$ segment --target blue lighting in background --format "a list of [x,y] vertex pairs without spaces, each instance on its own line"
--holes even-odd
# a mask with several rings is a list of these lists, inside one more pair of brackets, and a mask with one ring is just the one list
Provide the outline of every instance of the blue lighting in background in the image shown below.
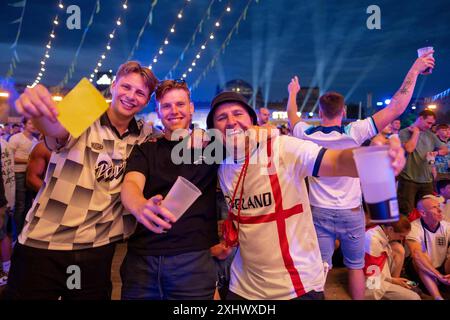
[[391,100],[392,99],[387,99],[384,101],[386,105],[390,104]]
[[383,104],[383,102],[377,102],[376,105],[378,106],[382,106]]

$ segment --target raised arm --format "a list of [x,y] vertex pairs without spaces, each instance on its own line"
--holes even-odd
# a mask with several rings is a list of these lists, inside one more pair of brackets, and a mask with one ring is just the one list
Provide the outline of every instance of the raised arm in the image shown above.
[[291,81],[288,86],[289,98],[288,96],[287,110],[288,118],[290,125],[291,129],[295,128],[293,127],[302,119],[297,115],[298,107],[296,101],[297,95],[300,89],[300,86],[299,81],[297,76],[293,77]]
[[60,140],[68,139],[69,135],[68,131],[63,127],[57,119],[58,112],[57,114],[56,104],[53,100],[51,95],[45,87],[41,85],[37,85],[32,88],[26,88],[25,92],[16,100],[15,104],[17,112],[27,118],[31,119],[34,125],[40,132],[46,136],[56,138]]
[[410,101],[417,81],[418,75],[423,72],[429,67],[434,68],[435,62],[434,58],[431,56],[434,50],[426,55],[418,58],[416,60],[407,74],[400,88],[396,93],[387,107],[379,111],[373,115],[373,118],[379,132],[380,132],[390,123],[397,118],[404,112]]

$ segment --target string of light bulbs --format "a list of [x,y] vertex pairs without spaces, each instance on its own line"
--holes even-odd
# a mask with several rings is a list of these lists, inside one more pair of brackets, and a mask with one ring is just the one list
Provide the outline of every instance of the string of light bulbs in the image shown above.
[[50,50],[51,52],[53,42],[56,37],[56,30],[59,24],[59,19],[60,11],[64,9],[64,5],[62,1],[63,0],[59,0],[58,3],[57,8],[58,6],[58,11],[55,17],[52,22],[52,30],[50,34],[49,35],[49,39],[45,47],[45,52],[43,57],[40,62],[40,69],[32,85],[27,87],[33,87],[39,83],[45,75],[47,62],[50,58]]
[[210,12],[212,7],[216,1],[217,0],[211,0],[211,1],[205,13],[202,18],[199,22],[191,38],[173,65],[169,70],[164,78],[167,79],[172,77],[172,72],[176,69],[180,62],[184,60],[184,56],[189,48],[193,45],[196,39],[197,34],[202,32],[204,22],[210,19]]
[[95,66],[93,71],[90,75],[89,81],[92,82],[95,76],[99,71],[99,69],[103,64],[107,56],[107,53],[112,49],[111,45],[116,33],[117,29],[118,28],[122,25],[123,21],[124,11],[125,13],[128,8],[128,0],[125,0],[122,4],[122,8],[123,10],[121,14],[116,20],[114,29],[110,32],[108,36],[108,40],[106,46],[105,45],[104,50],[97,61],[96,66]]
[[246,20],[246,16],[249,8],[252,2],[253,1],[258,4],[259,0],[248,0],[247,4],[243,10],[242,13],[230,31],[228,35],[222,43],[221,46],[210,62],[208,64],[198,78],[194,82],[190,88],[191,91],[195,90],[198,86],[200,82],[204,79],[206,75],[209,71],[215,64],[220,55],[224,52],[226,47],[228,46],[231,41],[232,36],[236,33],[239,28],[240,23],[242,20]]
[[[193,72],[194,68],[197,66],[197,62],[201,57],[204,50],[205,50],[208,43],[209,42],[215,39],[215,31],[210,31],[209,35],[201,45],[200,45],[194,58],[190,64],[182,74],[181,77],[184,79],[186,79],[189,73]],[[230,13],[231,9],[230,0],[227,5],[224,8],[224,10],[217,20],[214,23],[213,30],[220,28],[222,20],[225,14]]]
[[182,9],[178,11],[177,15],[174,22],[171,26],[168,33],[164,39],[157,52],[153,56],[152,60],[149,65],[149,69],[153,69],[153,67],[158,61],[159,56],[163,55],[165,49],[169,44],[170,35],[174,34],[176,30],[176,26],[177,22],[183,18],[183,14],[185,9],[190,2],[191,4],[191,0],[185,0]]
[[134,56],[134,52],[139,48],[140,42],[141,39],[148,24],[152,25],[153,19],[153,13],[154,9],[158,2],[158,0],[153,0],[150,7],[149,12],[139,32],[137,37],[135,43],[130,51],[129,55],[128,53],[127,61],[132,59],[131,58]]
[[72,77],[75,72],[75,70],[77,63],[79,54],[81,49],[83,45],[87,34],[94,20],[94,16],[100,12],[100,0],[97,0],[95,4],[90,17],[87,25],[85,28],[81,38],[76,52],[68,70],[61,81],[60,82],[57,87],[57,91],[60,91],[69,81]]
[[20,18],[15,20],[16,21],[11,22],[11,24],[19,23],[19,24],[16,35],[15,40],[11,46],[11,48],[13,52],[10,65],[8,71],[5,78],[9,78],[13,76],[15,68],[20,61],[17,52],[17,46],[21,33],[21,32],[24,16],[25,11],[27,3],[27,0],[25,0],[20,2],[10,4],[8,5],[15,7],[22,7],[22,10]]

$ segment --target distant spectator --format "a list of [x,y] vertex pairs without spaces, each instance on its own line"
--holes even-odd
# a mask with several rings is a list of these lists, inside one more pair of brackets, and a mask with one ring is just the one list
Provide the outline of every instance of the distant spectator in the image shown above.
[[260,108],[257,115],[258,117],[258,125],[261,126],[265,126],[270,125],[269,118],[270,120],[270,113],[268,109],[266,108]]
[[399,119],[395,119],[397,120],[392,121],[390,125],[391,125],[391,128],[392,134],[398,134],[401,128],[401,121]]
[[450,179],[444,179],[437,182],[437,190],[439,194],[443,199],[442,208],[444,216],[444,220],[450,223]]
[[24,124],[24,131],[11,136],[9,144],[14,154],[16,189],[16,199],[14,215],[14,220],[16,224],[16,236],[19,235],[23,227],[25,220],[26,210],[25,212],[26,196],[25,178],[29,155],[33,147],[38,141],[33,135],[39,132],[34,126],[31,120],[24,118],[23,122]]
[[425,110],[420,112],[415,122],[409,127],[401,130],[399,134],[400,139],[407,153],[407,162],[405,167],[398,177],[398,200],[400,213],[407,214],[411,212],[415,206],[416,201],[425,195],[433,193],[433,179],[431,171],[432,162],[428,162],[438,154],[446,155],[448,151],[446,146],[429,130],[436,120],[436,116],[434,112],[430,110]]
[[[450,161],[450,154],[445,155],[436,155],[435,160],[435,165],[437,173],[436,180],[446,179],[450,179],[450,169],[449,165]],[[437,126],[437,130],[436,134],[439,140],[446,145],[448,150],[450,147],[450,128],[448,124],[441,124]]]
[[0,263],[1,261],[0,270],[4,270],[0,280],[0,285],[2,282],[2,278],[6,283],[10,267],[12,251],[12,213],[15,203],[15,184],[14,161],[13,153],[12,152],[7,141],[0,137],[0,148],[1,160],[0,164],[1,168],[1,177],[3,181],[3,185],[7,202],[4,219],[3,229],[0,229]]

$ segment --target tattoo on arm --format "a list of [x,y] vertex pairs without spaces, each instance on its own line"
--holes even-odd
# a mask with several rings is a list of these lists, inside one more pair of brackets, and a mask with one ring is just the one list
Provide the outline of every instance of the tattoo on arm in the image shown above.
[[408,77],[405,81],[403,86],[399,91],[399,93],[404,95],[408,94],[410,86],[411,86],[412,82],[412,80]]

